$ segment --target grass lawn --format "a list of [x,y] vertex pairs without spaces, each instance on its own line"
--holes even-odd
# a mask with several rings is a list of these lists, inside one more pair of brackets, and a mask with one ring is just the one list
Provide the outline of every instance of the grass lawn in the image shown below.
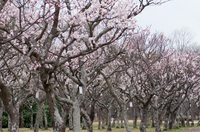
[[[93,124],[94,129],[93,127],[94,132],[107,132],[107,131],[106,129],[102,129],[98,130],[97,127],[98,129],[98,124],[99,123],[95,122]],[[183,132],[192,127],[183,127],[185,128],[174,129],[167,132]],[[139,132],[139,122],[137,128],[133,128],[133,124],[132,121],[130,121],[131,129],[132,132]],[[31,132],[35,131],[33,129],[25,128],[20,128],[19,132]],[[112,128],[112,131],[115,132],[126,132],[126,129],[125,128],[121,128],[117,129],[116,128]],[[155,128],[148,127],[147,130],[147,132],[155,132]],[[52,132],[52,128],[47,129],[49,130],[44,130],[40,129],[39,132]],[[66,130],[66,132],[72,132],[74,131],[69,131],[68,127]],[[3,129],[3,132],[8,132],[7,129]],[[87,130],[82,130],[82,132],[87,132]]]

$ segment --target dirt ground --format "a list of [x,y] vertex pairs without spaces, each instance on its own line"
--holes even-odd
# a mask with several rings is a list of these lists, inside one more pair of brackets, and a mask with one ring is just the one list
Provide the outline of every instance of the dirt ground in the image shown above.
[[200,132],[200,128],[191,128],[185,131],[183,132]]

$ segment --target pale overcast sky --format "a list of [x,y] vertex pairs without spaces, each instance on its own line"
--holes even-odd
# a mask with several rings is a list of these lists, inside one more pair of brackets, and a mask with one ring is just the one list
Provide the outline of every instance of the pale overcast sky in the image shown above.
[[178,29],[186,28],[190,30],[192,33],[194,37],[194,41],[200,44],[200,0],[172,0],[160,6],[155,6],[147,7],[141,14],[137,16],[137,21],[140,26],[145,27],[147,26],[145,25],[151,25],[151,30],[152,32],[156,31],[163,32],[169,35],[174,31]]

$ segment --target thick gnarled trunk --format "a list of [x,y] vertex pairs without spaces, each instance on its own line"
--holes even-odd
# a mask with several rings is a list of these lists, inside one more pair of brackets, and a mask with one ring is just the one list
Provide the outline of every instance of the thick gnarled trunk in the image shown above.
[[63,127],[63,121],[60,114],[59,113],[56,103],[56,101],[54,95],[54,94],[50,88],[46,87],[45,90],[46,95],[47,99],[47,102],[49,106],[50,115],[51,115],[53,122],[53,132],[64,132]]

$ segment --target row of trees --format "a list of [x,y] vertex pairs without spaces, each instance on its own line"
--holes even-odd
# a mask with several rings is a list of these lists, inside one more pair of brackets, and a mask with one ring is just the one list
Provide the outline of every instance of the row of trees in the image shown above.
[[98,117],[104,121],[103,113],[106,111],[107,115],[108,130],[111,130],[111,118],[114,114],[118,122],[120,118],[124,121],[127,132],[131,131],[128,120],[127,109],[129,102],[135,109],[139,109],[141,122],[140,127],[140,132],[145,132],[148,125],[148,121],[151,115],[149,111],[153,111],[153,116],[155,120],[156,132],[161,131],[161,123],[165,120],[165,130],[173,128],[176,123],[176,118],[182,113],[181,118],[184,123],[184,108],[191,108],[190,103],[195,106],[199,103],[199,57],[198,52],[178,52],[167,46],[172,42],[160,33],[151,34],[148,29],[140,29],[136,24],[135,16],[139,14],[148,6],[162,4],[168,0],[139,0],[134,2],[131,0],[88,0],[84,1],[72,0],[58,0],[54,1],[48,0],[18,0],[14,1],[2,0],[0,8],[0,95],[2,102],[1,109],[5,109],[9,116],[9,131],[14,132],[19,132],[19,118],[22,114],[21,110],[27,102],[37,102],[37,117],[36,115],[34,130],[38,131],[39,126],[43,109],[43,104],[47,102],[53,126],[53,132],[64,132],[66,127],[66,119],[69,114],[69,127],[75,132],[81,132],[81,117],[89,132],[93,131],[93,123],[96,111],[98,111]]

